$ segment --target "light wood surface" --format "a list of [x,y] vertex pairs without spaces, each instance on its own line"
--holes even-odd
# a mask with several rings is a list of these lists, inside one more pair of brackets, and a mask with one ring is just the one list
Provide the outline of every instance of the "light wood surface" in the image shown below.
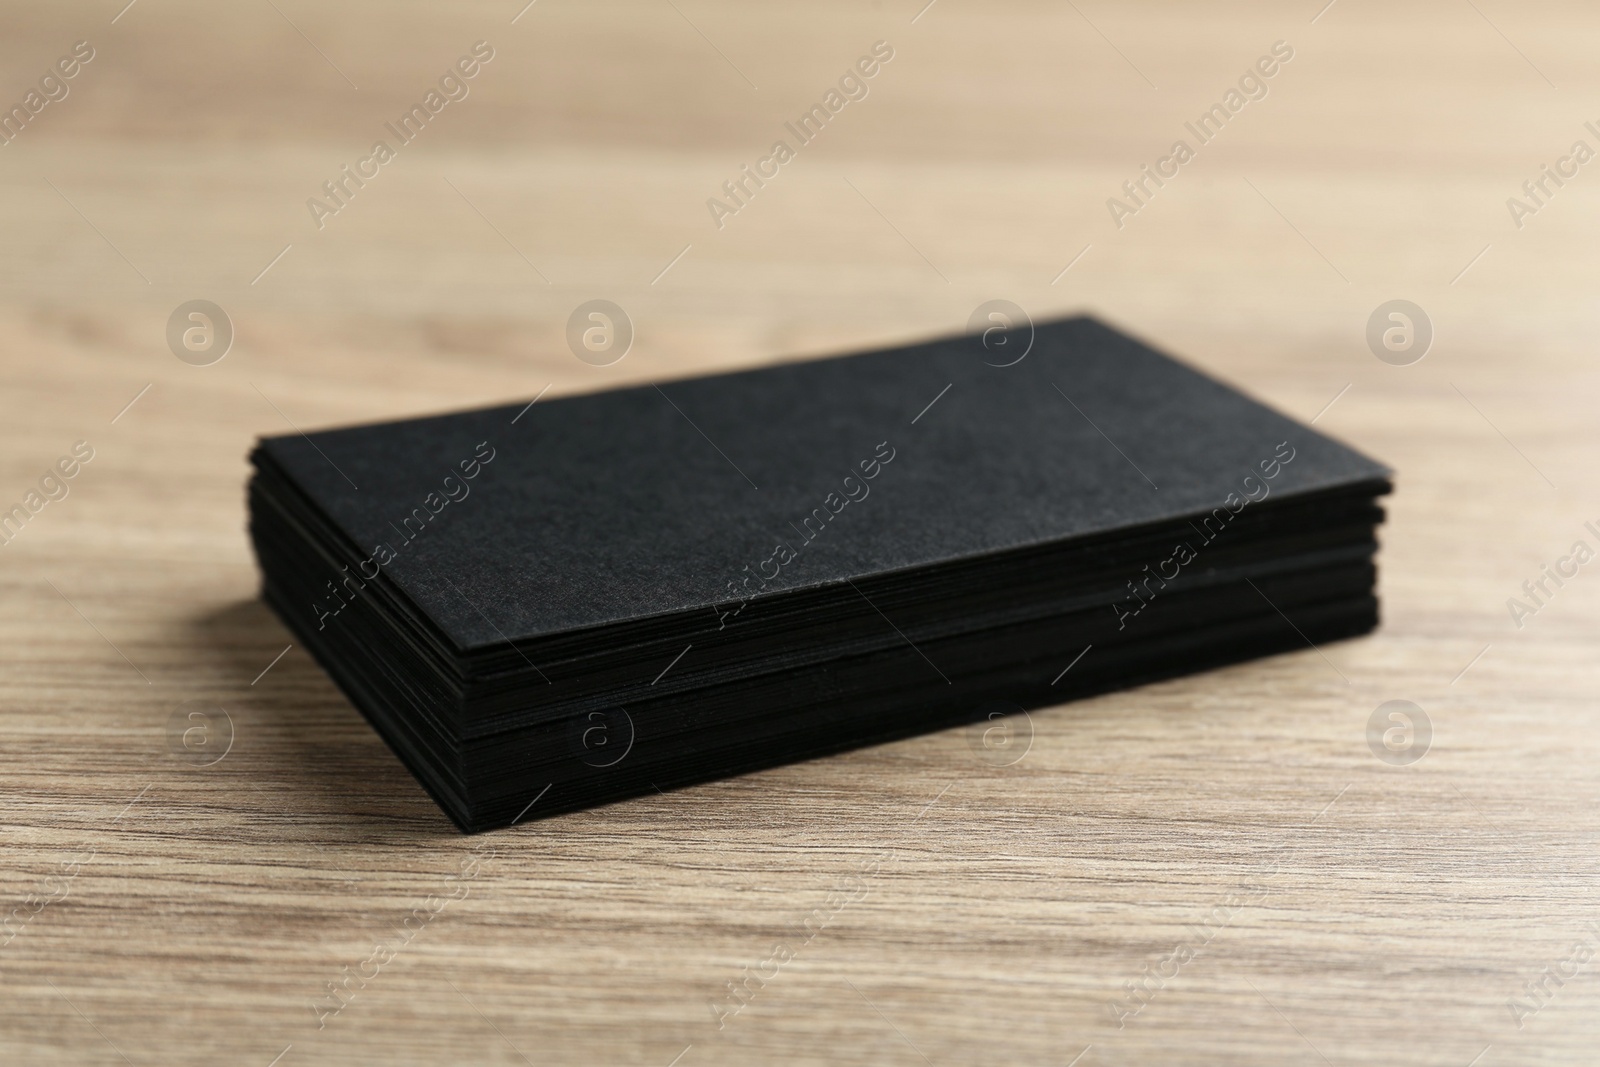
[[[1600,941],[1599,563],[1579,570],[1518,630],[1505,603],[1600,522],[1595,354],[1600,162],[1583,167],[1517,228],[1505,202],[1600,120],[1592,6],[1480,0],[1110,4],[893,0],[775,5],[687,1],[326,4],[5,3],[0,100],[17,101],[80,39],[95,56],[0,155],[0,504],[9,509],[80,439],[95,456],[0,554],[0,1061],[19,1064],[745,1064],[1579,1064],[1600,1048],[1600,961],[1573,962]],[[961,729],[473,838],[460,836],[300,648],[262,605],[244,531],[245,456],[255,436],[746,367],[952,331],[992,297],[1045,315],[1090,309],[1305,420],[1343,437],[1398,469],[1380,561],[1384,625],[1371,637],[1033,713],[1031,750],[1013,766],[982,761]],[[305,205],[479,39],[496,51],[477,77],[319,231]],[[705,204],[882,39],[895,57],[719,231]],[[1120,230],[1105,206],[1280,39],[1295,57]],[[595,369],[567,352],[563,323],[578,303],[603,296],[627,308],[638,336],[624,361]],[[168,314],[196,297],[223,305],[238,333],[226,359],[196,368],[167,351]],[[1367,350],[1367,316],[1396,297],[1425,307],[1438,335],[1421,363],[1391,367]],[[1421,761],[1394,767],[1368,750],[1368,716],[1397,698],[1425,708],[1434,738]],[[168,723],[190,700],[227,709],[233,747],[205,768],[173,753]],[[329,983],[364,970],[340,1012],[317,1019]],[[1142,981],[1147,1003],[1121,1027],[1109,1007]]]

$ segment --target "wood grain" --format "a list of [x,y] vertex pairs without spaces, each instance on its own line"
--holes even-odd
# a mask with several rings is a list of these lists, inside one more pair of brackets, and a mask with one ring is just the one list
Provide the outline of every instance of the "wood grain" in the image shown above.
[[[1598,523],[1595,247],[1600,171],[1585,165],[1517,228],[1505,203],[1598,121],[1593,8],[1563,3],[971,3],[960,0],[740,5],[713,0],[395,4],[6,3],[0,100],[18,100],[79,39],[97,54],[0,155],[0,507],[17,502],[80,439],[96,456],[0,553],[0,993],[0,1056],[6,1063],[617,1063],[1540,1064],[1593,1063],[1600,1004],[1592,967],[1573,954],[1598,942],[1600,579],[1584,567],[1517,629],[1505,604]],[[1380,559],[1385,624],[1375,636],[1034,713],[1028,755],[1009,768],[980,761],[958,730],[472,838],[460,837],[300,648],[262,605],[243,529],[245,456],[255,436],[743,367],[952,331],[988,298],[1013,299],[1037,317],[1090,309],[1387,461],[1399,471]],[[305,204],[479,39],[496,50],[477,78],[319,231]],[[881,39],[895,58],[721,230],[705,204]],[[1119,230],[1105,205],[1280,39],[1295,58]],[[638,330],[626,360],[595,369],[566,351],[567,314],[597,296],[623,304]],[[220,303],[238,331],[227,358],[202,368],[174,359],[163,336],[172,309],[195,297]],[[1366,349],[1367,316],[1394,297],[1424,306],[1438,335],[1421,363],[1390,367]],[[1394,698],[1425,708],[1434,738],[1420,762],[1391,767],[1367,748],[1368,716]],[[235,735],[225,759],[199,768],[171,751],[168,723],[190,700],[227,709]],[[330,985],[357,973],[338,1013],[317,1014]]]

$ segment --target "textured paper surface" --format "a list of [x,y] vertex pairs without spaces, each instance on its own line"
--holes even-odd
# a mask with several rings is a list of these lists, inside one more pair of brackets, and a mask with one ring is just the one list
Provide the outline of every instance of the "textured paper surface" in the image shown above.
[[[262,446],[347,535],[464,649],[677,611],[726,609],[745,594],[799,589],[1178,518],[1264,491],[1268,500],[1386,480],[1382,465],[1091,319],[1040,325],[1025,359],[1003,368],[971,337],[721,376],[390,423],[268,439]],[[1260,466],[1292,452],[1268,482]]]

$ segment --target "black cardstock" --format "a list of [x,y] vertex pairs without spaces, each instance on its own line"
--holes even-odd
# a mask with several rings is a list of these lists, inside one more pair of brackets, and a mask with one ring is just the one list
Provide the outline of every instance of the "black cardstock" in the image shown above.
[[[1370,629],[1377,621],[1371,556],[1391,473],[1379,463],[1090,318],[1038,325],[1025,359],[996,368],[976,337],[951,338],[872,353],[261,441],[251,493],[252,527],[268,599],[458,823],[471,830],[507,822],[538,793],[536,816],[949,724],[987,698],[1036,705]],[[1087,645],[1069,681],[1050,678]]]

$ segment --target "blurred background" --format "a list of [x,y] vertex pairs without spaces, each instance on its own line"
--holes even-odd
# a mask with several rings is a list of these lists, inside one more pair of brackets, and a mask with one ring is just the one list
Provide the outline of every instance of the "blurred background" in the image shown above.
[[[0,951],[1,1039],[21,1062],[525,1062],[811,1062],[1580,1063],[1597,1038],[1594,988],[1574,981],[1534,1020],[1509,1007],[1594,917],[1596,591],[1577,581],[1523,630],[1507,622],[1506,599],[1581,536],[1596,512],[1595,234],[1600,174],[1573,146],[1600,149],[1599,13],[1586,4],[1500,0],[1172,2],[907,0],[742,4],[705,0],[408,3],[105,1],[1,6],[0,129],[0,508],[18,502],[79,439],[95,459],[0,552],[4,898],[20,908],[69,855],[96,860]],[[530,828],[486,882],[325,1030],[305,1003],[371,951],[370,929],[406,913],[469,848],[261,604],[243,527],[246,454],[257,436],[757,366],[957,332],[990,299],[1012,300],[1036,320],[1088,310],[1397,468],[1381,563],[1384,630],[1329,652],[1338,670],[1308,652],[1038,714],[1030,760],[1002,773],[973,762],[962,737],[934,736]],[[959,783],[870,901],[728,1031],[705,1009],[848,871],[950,781]],[[1118,1028],[1111,1000],[1337,794],[1306,857],[1150,1015]],[[1372,758],[1362,733],[1375,706],[1414,699],[1434,717],[1431,757],[1401,772]],[[230,708],[231,757],[201,773],[170,758],[164,724],[189,699]],[[622,306],[636,333],[625,359],[597,368],[568,349],[567,316],[594,298]],[[1397,298],[1423,309],[1433,336],[1421,359],[1400,366],[1368,344],[1369,318]],[[168,341],[169,317],[193,299],[220,306],[234,335],[220,360],[182,359]],[[788,130],[866,57],[887,55],[808,144]],[[1281,62],[1205,144],[1190,129],[1276,49]],[[781,139],[795,154],[739,205],[724,191]],[[1182,139],[1195,156],[1135,200],[1126,189]],[[395,154],[336,201],[325,190],[383,140]],[[409,143],[388,130],[433,90],[445,99]]]

